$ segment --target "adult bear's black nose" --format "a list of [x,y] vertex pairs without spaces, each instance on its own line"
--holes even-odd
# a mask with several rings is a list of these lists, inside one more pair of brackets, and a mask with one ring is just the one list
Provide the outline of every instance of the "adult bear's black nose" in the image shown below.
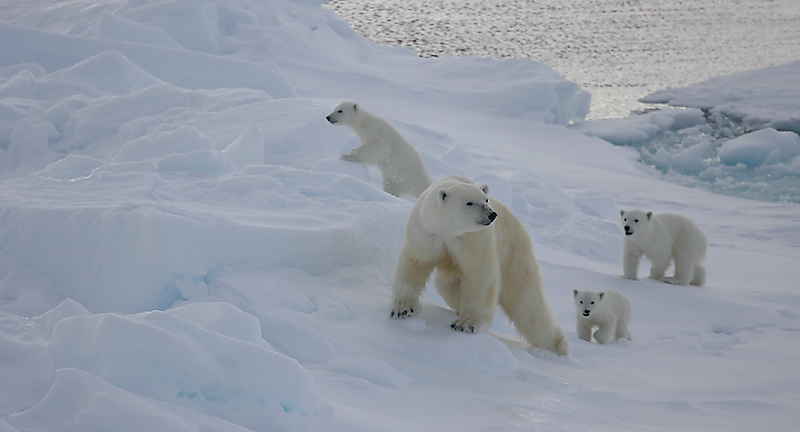
[[326,119],[329,123],[331,121],[330,116],[326,116]]
[[496,219],[497,215],[497,213],[495,212],[493,212],[487,217],[491,220],[489,221],[494,221]]

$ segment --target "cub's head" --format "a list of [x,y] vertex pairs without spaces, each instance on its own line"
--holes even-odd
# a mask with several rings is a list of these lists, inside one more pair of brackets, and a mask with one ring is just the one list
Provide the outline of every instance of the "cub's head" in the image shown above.
[[360,107],[357,103],[350,101],[346,101],[339,104],[332,113],[326,116],[327,121],[332,124],[341,123],[339,124],[345,125],[349,123],[358,113]]
[[576,309],[584,318],[589,318],[599,305],[605,296],[605,292],[581,291],[575,289],[573,292]]
[[442,228],[455,237],[468,232],[474,232],[491,225],[498,214],[490,207],[488,195],[488,186],[484,185],[480,187],[469,183],[462,183],[438,189],[436,198],[439,209],[439,217],[446,228]]
[[620,211],[621,217],[621,224],[626,237],[632,237],[644,230],[654,214],[651,212],[645,212],[641,210],[635,209],[627,211],[623,210]]

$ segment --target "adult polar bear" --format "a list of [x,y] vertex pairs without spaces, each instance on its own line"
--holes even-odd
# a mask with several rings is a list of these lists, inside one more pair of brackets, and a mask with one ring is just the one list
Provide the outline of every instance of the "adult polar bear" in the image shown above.
[[[655,214],[636,209],[627,211],[620,211],[625,238],[623,245],[623,278],[636,280],[639,263],[643,254],[651,263],[650,278],[672,284],[701,286],[705,283],[706,271],[702,265],[707,249],[707,239],[692,221],[682,215],[668,214]],[[673,261],[675,268],[673,277],[665,277],[665,272]]]
[[488,186],[477,187],[471,180],[460,176],[450,176],[437,181],[422,193],[412,209],[406,226],[404,241],[392,282],[393,302],[392,317],[404,318],[419,312],[419,298],[429,276],[436,269],[434,281],[439,294],[456,313],[458,317],[451,325],[453,329],[465,332],[479,331],[491,324],[498,302],[517,329],[531,345],[562,355],[568,355],[568,344],[560,327],[555,324],[543,292],[538,265],[534,256],[530,239],[520,222],[508,209],[498,202],[487,197]]
[[406,194],[417,197],[433,182],[421,157],[410,143],[387,121],[366,110],[360,105],[351,101],[346,101],[338,105],[331,114],[326,117],[329,123],[347,126],[358,135],[361,145],[340,157],[344,160],[369,165],[377,165],[381,171],[384,191],[398,197]]

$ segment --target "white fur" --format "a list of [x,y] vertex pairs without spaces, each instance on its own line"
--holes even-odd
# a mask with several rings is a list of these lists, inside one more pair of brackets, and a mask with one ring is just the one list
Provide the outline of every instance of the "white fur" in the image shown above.
[[421,194],[411,212],[406,226],[405,237],[393,279],[393,309],[390,316],[403,318],[419,312],[419,297],[431,273],[436,269],[434,283],[440,295],[459,317],[450,325],[453,329],[466,332],[475,332],[490,327],[498,302],[517,329],[531,345],[562,355],[568,355],[568,345],[561,329],[554,321],[543,293],[538,265],[533,254],[531,241],[518,219],[503,205],[487,196],[488,186],[477,187],[471,180],[458,176],[450,176],[439,180]]
[[631,305],[628,299],[622,294],[613,290],[606,290],[602,292],[576,290],[573,291],[576,310],[577,333],[579,338],[586,341],[590,341],[592,336],[592,329],[598,326],[598,330],[594,333],[594,338],[598,343],[603,344],[624,338],[629,340],[631,336],[628,327],[631,316]]
[[[672,214],[653,215],[653,213],[640,210],[621,211],[622,226],[625,232],[623,248],[623,278],[637,280],[638,266],[643,254],[651,263],[650,278],[672,284],[683,285],[691,284],[701,286],[705,283],[705,269],[702,264],[707,251],[707,239],[691,220],[683,216]],[[673,261],[675,266],[674,277],[665,277],[665,272]]]
[[338,105],[326,119],[332,124],[347,126],[357,134],[361,142],[360,146],[341,156],[343,160],[378,166],[382,173],[384,191],[398,197],[406,194],[417,197],[433,182],[421,157],[410,143],[387,121],[366,110],[360,105],[349,100]]

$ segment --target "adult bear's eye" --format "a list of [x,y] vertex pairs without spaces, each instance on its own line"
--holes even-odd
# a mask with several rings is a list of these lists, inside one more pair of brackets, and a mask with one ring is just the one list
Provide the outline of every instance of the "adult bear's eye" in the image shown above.
[[638,219],[636,219],[635,218],[634,223],[638,223]]
[[471,206],[474,204],[471,202],[467,202],[466,204],[467,206]]

